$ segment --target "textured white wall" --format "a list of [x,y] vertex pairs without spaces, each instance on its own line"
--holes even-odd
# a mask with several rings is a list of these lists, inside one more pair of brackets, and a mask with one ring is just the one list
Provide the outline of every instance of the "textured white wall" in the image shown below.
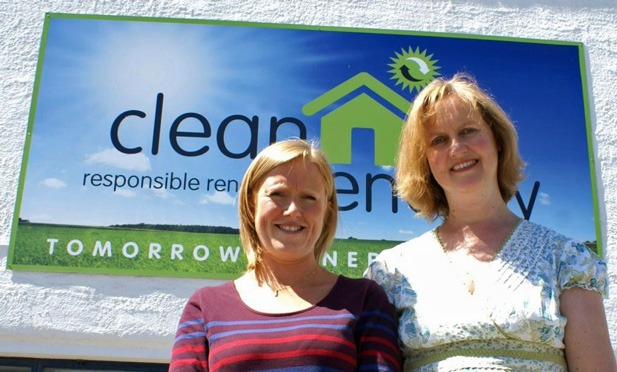
[[15,272],[6,270],[7,252],[40,41],[45,12],[77,13],[211,19],[457,33],[584,42],[590,87],[596,171],[602,233],[609,268],[611,297],[605,302],[613,346],[617,349],[617,186],[617,109],[614,103],[614,92],[617,82],[617,6],[613,0],[595,0],[593,5],[575,0],[503,0],[438,1],[434,0],[185,0],[84,1],[56,0],[0,0],[0,78],[2,89],[0,95],[0,356],[16,356],[162,362],[167,361],[175,327],[185,299],[197,287],[218,282],[183,279],[121,277]]

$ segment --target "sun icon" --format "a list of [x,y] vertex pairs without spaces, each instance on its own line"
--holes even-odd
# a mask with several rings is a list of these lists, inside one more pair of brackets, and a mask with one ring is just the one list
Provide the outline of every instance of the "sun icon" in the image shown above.
[[396,57],[390,57],[394,63],[387,65],[393,68],[389,72],[393,75],[391,79],[397,79],[396,85],[402,85],[403,89],[408,89],[411,93],[415,89],[418,91],[432,81],[436,76],[440,75],[437,71],[440,67],[436,65],[437,60],[432,60],[432,54],[427,56],[427,50],[420,52],[419,46],[414,50],[410,46],[407,51],[403,48],[400,53],[396,52]]

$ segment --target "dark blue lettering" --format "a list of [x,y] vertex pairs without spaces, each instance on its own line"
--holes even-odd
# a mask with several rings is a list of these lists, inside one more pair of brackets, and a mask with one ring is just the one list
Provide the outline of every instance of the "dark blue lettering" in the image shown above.
[[541,182],[535,181],[533,187],[531,195],[529,199],[528,206],[525,206],[524,201],[523,203],[522,197],[519,191],[516,192],[516,198],[525,220],[529,220],[535,203],[540,185]]
[[128,148],[122,145],[119,138],[119,128],[124,119],[131,116],[136,116],[141,118],[145,118],[147,116],[144,112],[136,110],[129,110],[122,113],[113,121],[110,132],[111,140],[114,147],[119,151],[126,154],[134,154],[138,153],[142,151],[141,147]]
[[298,137],[302,139],[307,139],[307,131],[306,127],[303,122],[296,118],[290,117],[286,117],[279,120],[273,116],[270,120],[270,136],[269,143],[271,144],[277,141],[277,135],[279,127],[285,124],[293,124],[298,128],[299,132]]
[[[349,181],[351,187],[346,189],[340,188],[336,188],[337,194],[350,195],[357,195],[359,192],[359,186],[357,180],[350,174],[346,172],[335,172],[333,175],[335,179],[341,177]],[[352,202],[347,205],[341,205],[339,199],[339,211],[346,211],[355,209],[358,205],[357,201]]]
[[[245,116],[241,115],[232,115],[222,121],[217,132],[217,144],[221,153],[232,159],[238,159],[243,158],[249,155],[251,159],[255,158],[257,153],[257,148],[258,130],[259,120],[257,116],[253,116],[252,120]],[[247,124],[250,134],[250,139],[246,149],[242,152],[238,153],[234,153],[229,150],[225,143],[225,132],[228,126],[234,122],[241,122]]]
[[395,182],[393,178],[389,175],[385,174],[377,174],[373,176],[367,172],[366,177],[366,211],[371,213],[372,209],[372,203],[373,187],[374,181],[379,179],[388,181],[388,189],[391,194],[391,206],[393,214],[398,212],[398,199],[395,194],[394,187]]
[[[195,156],[199,156],[205,153],[209,150],[209,146],[205,145],[194,151],[188,151],[182,148],[179,144],[177,138],[180,137],[208,138],[211,134],[210,124],[205,117],[197,113],[185,113],[174,120],[171,127],[169,137],[171,146],[178,154],[191,157]],[[181,123],[188,118],[193,118],[198,120],[202,126],[203,131],[197,132],[180,131],[178,130]]]

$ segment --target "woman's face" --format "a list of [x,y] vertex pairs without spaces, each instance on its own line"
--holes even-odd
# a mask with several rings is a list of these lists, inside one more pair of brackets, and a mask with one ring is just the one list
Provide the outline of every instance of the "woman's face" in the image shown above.
[[495,187],[498,189],[497,177],[498,159],[498,150],[491,130],[478,114],[470,110],[455,97],[450,97],[438,104],[435,124],[426,126],[426,139],[428,145],[426,155],[433,176],[449,197],[453,192],[493,192]]
[[308,161],[297,159],[271,170],[265,177],[257,191],[255,198],[255,221],[256,229],[261,245],[264,258],[282,262],[294,262],[307,259],[314,260],[314,247],[322,231],[328,205],[325,185],[316,165]]

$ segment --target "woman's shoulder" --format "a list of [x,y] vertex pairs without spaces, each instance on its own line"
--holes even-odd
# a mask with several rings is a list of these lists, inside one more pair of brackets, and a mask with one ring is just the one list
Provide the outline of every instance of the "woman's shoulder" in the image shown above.
[[191,296],[192,299],[198,299],[201,301],[207,299],[211,301],[216,301],[224,298],[228,298],[235,295],[236,291],[232,280],[224,283],[210,286],[204,286],[199,288],[195,290]]
[[571,251],[588,251],[593,253],[590,247],[583,242],[558,231],[555,229],[527,220],[523,220],[521,223],[521,238],[527,239],[535,242],[535,246],[545,246],[552,252],[556,254]]
[[565,239],[569,240],[570,239],[563,234],[554,229],[538,223],[526,219],[522,219],[520,224],[521,228],[529,234],[533,234],[543,236],[559,237],[561,239]]
[[554,264],[555,270],[558,276],[560,288],[564,289],[575,287],[592,290],[605,294],[607,293],[608,284],[607,267],[606,263],[588,243],[584,243],[560,233],[553,229],[527,221],[526,225],[529,229],[527,234],[532,242],[542,243],[540,246],[544,253],[543,257],[549,257]]
[[373,287],[381,288],[373,280],[366,278],[361,277],[359,278],[354,277],[350,277],[343,275],[339,275],[336,285],[338,287],[347,289],[351,288],[356,289],[369,289]]
[[385,298],[385,293],[382,287],[377,282],[372,279],[363,277],[359,278],[351,277],[340,275],[336,285],[337,291],[340,295],[355,297],[370,297]]
[[231,281],[223,284],[210,286],[205,286],[195,290],[186,302],[182,317],[183,319],[196,318],[194,317],[208,319],[224,314],[229,315],[233,309],[239,309],[238,302],[238,297]]
[[371,279],[365,278],[354,278],[340,275],[338,279],[334,291],[330,294],[333,294],[335,298],[345,301],[358,301],[358,303],[370,303],[381,306],[381,303],[387,303],[387,297],[385,292],[381,286],[378,283]]
[[231,288],[233,288],[233,281],[231,280],[223,283],[221,283],[209,286],[203,286],[197,289],[196,292],[217,292],[229,290]]
[[555,264],[560,270],[577,272],[581,271],[605,271],[606,263],[593,248],[593,241],[584,242],[568,236],[553,229],[536,223],[524,220],[522,224],[522,228],[518,240],[521,247],[525,247],[526,251],[521,251],[520,255],[527,257],[537,255]]

